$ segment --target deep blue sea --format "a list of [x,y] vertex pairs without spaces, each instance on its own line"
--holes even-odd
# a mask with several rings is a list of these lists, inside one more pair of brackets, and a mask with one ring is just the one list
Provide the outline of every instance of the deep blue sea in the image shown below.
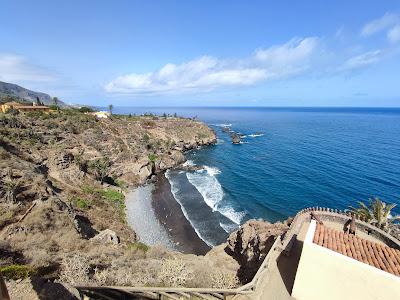
[[[399,204],[393,211],[400,214],[400,109],[358,108],[131,108],[115,108],[116,113],[139,113],[150,112],[159,114],[168,113],[188,117],[197,117],[208,124],[217,132],[218,144],[187,153],[188,163],[206,166],[205,170],[192,173],[173,171],[166,172],[175,197],[180,204],[185,214],[201,238],[211,245],[224,241],[228,232],[250,218],[261,218],[271,222],[285,219],[304,207],[319,206],[344,209],[351,205],[357,205],[357,201],[367,201],[371,197],[377,196],[386,202]],[[229,126],[230,130],[244,135],[243,144],[233,145],[228,134],[222,131],[222,126]]]

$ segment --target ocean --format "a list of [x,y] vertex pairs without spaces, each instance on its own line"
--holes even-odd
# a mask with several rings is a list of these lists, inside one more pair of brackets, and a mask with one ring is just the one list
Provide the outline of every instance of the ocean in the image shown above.
[[[206,166],[204,170],[191,173],[171,170],[166,173],[175,199],[179,202],[186,217],[195,229],[198,235],[210,246],[223,242],[228,234],[248,219],[259,218],[272,222],[283,220],[305,207],[316,206],[344,209],[357,205],[357,201],[367,201],[371,197],[378,197],[386,202],[399,204],[393,211],[400,215],[400,113],[400,109],[378,108],[171,108],[138,108],[118,107],[113,110],[117,113],[138,114],[149,112],[159,114],[166,113],[189,117],[197,117],[212,127],[218,136],[218,141],[216,145],[190,151],[186,155],[189,164]],[[232,145],[229,134],[223,131],[223,126],[242,135],[242,145]]]

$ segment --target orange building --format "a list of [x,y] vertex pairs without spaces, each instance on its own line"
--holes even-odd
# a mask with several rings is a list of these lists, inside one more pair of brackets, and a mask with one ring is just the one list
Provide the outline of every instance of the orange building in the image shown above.
[[4,113],[11,109],[14,109],[18,111],[23,113],[26,112],[49,112],[50,110],[51,109],[47,106],[41,105],[36,105],[34,102],[33,105],[26,105],[16,102],[8,102],[2,105],[1,106],[1,111]]

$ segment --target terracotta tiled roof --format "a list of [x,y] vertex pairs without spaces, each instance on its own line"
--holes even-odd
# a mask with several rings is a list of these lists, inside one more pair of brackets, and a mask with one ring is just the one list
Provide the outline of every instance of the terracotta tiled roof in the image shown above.
[[25,105],[20,105],[15,107],[17,108],[15,109],[46,109],[50,107],[47,106],[41,106],[37,105],[33,106]]
[[395,249],[382,244],[369,241],[347,233],[329,228],[318,223],[314,235],[313,242],[319,245],[357,260],[400,277],[400,250]]

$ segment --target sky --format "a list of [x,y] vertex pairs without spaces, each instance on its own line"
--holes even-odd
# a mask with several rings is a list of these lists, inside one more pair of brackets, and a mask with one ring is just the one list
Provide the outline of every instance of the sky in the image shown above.
[[365,1],[233,1],[102,1],[98,0],[40,1],[0,0],[0,81],[15,83],[27,88],[48,93],[66,102],[92,105],[137,106],[305,106],[400,107],[400,0]]

